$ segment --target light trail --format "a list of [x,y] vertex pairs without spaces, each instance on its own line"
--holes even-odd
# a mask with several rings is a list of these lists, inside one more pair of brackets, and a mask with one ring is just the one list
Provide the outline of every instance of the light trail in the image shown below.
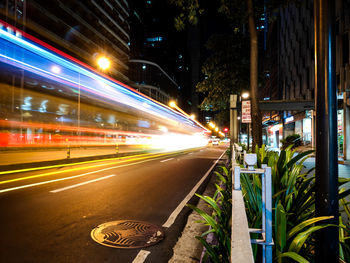
[[[147,160],[142,160],[137,162],[124,164],[106,168],[94,171],[81,174],[57,179],[35,183],[20,186],[3,189],[0,190],[0,193],[3,193],[18,190],[42,185],[47,184],[69,180],[78,178],[89,175],[98,173],[99,172],[125,167],[139,164],[152,161],[163,158],[163,155],[159,157],[146,159]],[[65,171],[60,171],[60,173],[64,172]],[[31,178],[27,178],[25,179],[29,179]],[[37,176],[32,176],[35,177]]]
[[[193,128],[202,130],[202,127],[198,126],[193,120],[182,115],[162,104],[153,100],[123,84],[113,79],[97,74],[95,70],[82,63],[76,64],[71,62],[66,59],[54,54],[59,51],[46,44],[45,47],[52,51],[51,52],[41,47],[27,41],[0,28],[0,37],[6,41],[17,46],[17,53],[14,47],[12,51],[4,49],[1,55],[3,61],[37,74],[52,78],[53,77],[60,81],[64,81],[71,86],[75,88],[79,87],[100,96],[135,108],[141,111],[146,112],[155,116],[185,123]],[[53,66],[61,66],[60,75],[49,70]],[[59,52],[60,55],[72,60],[72,58],[62,52]],[[27,33],[21,32],[25,37],[29,37]],[[144,102],[149,107],[142,107]],[[39,42],[33,36],[32,40]],[[3,25],[7,23],[0,21]],[[43,41],[39,43],[43,46]]]
[[[0,185],[3,184],[11,183],[21,181],[38,178],[47,176],[54,175],[66,172],[72,172],[89,169],[94,168],[101,166],[111,165],[115,164],[120,163],[130,162],[140,160],[153,158],[151,159],[157,159],[157,157],[162,157],[168,154],[166,153],[163,154],[159,154],[151,156],[144,156],[136,158],[131,158],[126,160],[118,161],[110,163],[105,164],[93,165],[85,167],[79,167],[70,169],[63,171],[58,171],[50,172],[23,177],[11,179],[3,181],[0,181]],[[111,168],[106,168],[96,171],[97,172],[113,169],[113,167]],[[88,174],[95,173],[95,171],[90,173],[85,173]]]

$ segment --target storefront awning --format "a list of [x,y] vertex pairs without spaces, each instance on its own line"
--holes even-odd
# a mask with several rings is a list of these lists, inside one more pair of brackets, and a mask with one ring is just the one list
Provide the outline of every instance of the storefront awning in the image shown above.
[[269,100],[265,101],[261,101],[259,102],[259,106],[261,111],[298,111],[313,110],[315,106],[313,100],[301,100],[297,101],[283,100]]

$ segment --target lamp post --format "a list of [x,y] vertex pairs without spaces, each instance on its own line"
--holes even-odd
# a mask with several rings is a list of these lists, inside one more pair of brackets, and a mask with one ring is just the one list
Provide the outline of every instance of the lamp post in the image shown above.
[[[336,72],[335,59],[336,55],[335,44],[336,21],[335,14],[335,2],[330,0],[314,0],[315,40],[315,92],[316,126],[316,166],[315,195],[315,212],[316,216],[334,216],[327,223],[335,225],[339,224],[338,176],[337,135],[337,93]],[[315,262],[339,262],[339,231],[338,227],[329,227],[316,232],[315,238]]]

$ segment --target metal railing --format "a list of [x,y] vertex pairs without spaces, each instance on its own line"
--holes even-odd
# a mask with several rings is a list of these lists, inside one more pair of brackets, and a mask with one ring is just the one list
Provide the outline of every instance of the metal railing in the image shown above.
[[[244,154],[244,162],[248,164],[248,168],[241,168],[236,162],[237,155],[242,156],[242,152],[237,152],[237,145],[232,148],[232,173],[233,178],[232,209],[232,225],[231,248],[231,262],[254,262],[251,247],[251,243],[262,245],[263,253],[263,263],[272,263],[272,248],[273,244],[272,233],[272,189],[271,168],[265,165],[262,169],[253,169],[256,162],[256,155],[248,154]],[[262,225],[261,229],[249,229],[241,190],[240,177],[242,173],[247,174],[257,174],[261,175],[262,187]],[[262,238],[260,239],[251,239],[248,233],[260,233]],[[244,259],[244,261],[237,261],[239,258]]]

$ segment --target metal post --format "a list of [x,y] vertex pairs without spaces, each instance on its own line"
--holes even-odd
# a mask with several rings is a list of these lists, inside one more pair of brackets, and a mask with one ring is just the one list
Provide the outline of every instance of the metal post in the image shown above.
[[264,174],[265,178],[265,211],[266,215],[265,222],[265,241],[267,245],[265,249],[265,254],[266,262],[273,262],[272,253],[272,241],[273,243],[272,236],[272,184],[271,171],[271,167],[267,167]]
[[241,190],[240,181],[240,166],[233,166],[234,174],[234,190]]
[[[261,173],[262,191],[262,233],[265,234],[265,242],[266,244],[266,177],[264,172],[262,175]],[[269,262],[267,261],[266,260],[266,245],[264,244],[262,247],[263,259],[263,263]]]
[[[338,224],[339,209],[338,204],[338,173],[337,130],[337,106],[335,68],[335,2],[332,0],[314,0],[314,7],[315,43],[315,81],[316,135],[316,183],[315,199],[316,216],[335,216],[326,223]],[[339,258],[339,235],[337,227],[329,227],[316,232],[315,257],[315,262],[338,262]]]
[[249,151],[250,147],[250,123],[248,123],[247,138],[247,151]]

